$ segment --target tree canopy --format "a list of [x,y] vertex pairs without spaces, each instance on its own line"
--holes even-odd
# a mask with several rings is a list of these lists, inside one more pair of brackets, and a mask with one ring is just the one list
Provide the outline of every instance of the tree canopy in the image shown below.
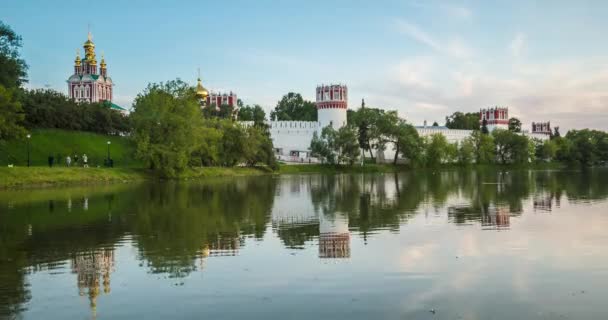
[[20,87],[23,83],[27,82],[27,65],[24,60],[20,58],[21,37],[17,34],[7,25],[0,21],[0,85],[9,88]]
[[476,130],[480,130],[479,116],[478,112],[471,113],[455,112],[446,118],[446,127],[450,129]]
[[315,103],[310,101],[304,100],[301,95],[302,94],[290,92],[282,97],[270,115],[272,121],[317,121],[317,111]]

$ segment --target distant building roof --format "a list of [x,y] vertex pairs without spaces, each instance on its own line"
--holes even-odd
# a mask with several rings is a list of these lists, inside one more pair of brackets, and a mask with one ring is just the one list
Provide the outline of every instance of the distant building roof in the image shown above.
[[111,102],[106,100],[105,102],[104,100],[104,104],[108,106],[112,109],[120,111],[126,111],[128,110],[124,108]]
[[445,126],[415,126],[416,129],[425,129],[423,128],[432,129],[438,129],[445,130],[450,129]]

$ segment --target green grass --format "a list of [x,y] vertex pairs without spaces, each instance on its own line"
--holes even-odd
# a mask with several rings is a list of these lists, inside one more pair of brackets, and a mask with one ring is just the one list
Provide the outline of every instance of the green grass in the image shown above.
[[[61,167],[15,167],[11,168],[5,167],[0,167],[0,189],[30,187],[39,187],[69,185],[77,185],[98,184],[122,182],[131,182],[149,180],[160,180],[159,176],[155,173],[149,170],[138,168],[87,168],[73,167],[69,168]],[[269,169],[265,168],[231,167],[233,168],[217,167],[208,167],[190,169],[182,173],[178,179],[187,180],[206,179],[206,178],[262,175],[273,173]]]
[[0,167],[0,188],[23,187],[38,187],[62,185],[83,184],[96,184],[114,182],[141,181],[153,177],[150,173],[143,169],[127,168],[68,168],[60,167],[56,168],[40,167],[16,167],[12,168],[4,167]]
[[[86,132],[70,131],[55,129],[36,129],[31,131],[30,148],[30,162],[32,166],[48,166],[48,159],[49,155],[55,156],[55,166],[65,166],[65,157],[69,154],[73,161],[75,153],[81,158],[83,154],[87,154],[90,167],[103,166],[103,161],[107,156],[108,146],[106,141],[110,141],[110,155],[116,167],[141,167],[141,163],[134,158],[135,146],[127,137],[109,136]],[[9,164],[17,166],[27,166],[27,140],[11,140],[0,144],[0,166],[5,167]]]

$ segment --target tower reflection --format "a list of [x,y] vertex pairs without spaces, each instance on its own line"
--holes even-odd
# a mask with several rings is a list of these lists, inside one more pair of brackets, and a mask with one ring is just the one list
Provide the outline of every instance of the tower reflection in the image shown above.
[[108,295],[111,291],[110,282],[111,273],[113,272],[115,263],[114,252],[114,248],[102,248],[85,252],[81,252],[71,259],[71,272],[77,274],[77,285],[80,296],[88,296],[90,306],[93,317],[96,317],[97,299],[100,294],[101,286],[103,286],[103,293]]

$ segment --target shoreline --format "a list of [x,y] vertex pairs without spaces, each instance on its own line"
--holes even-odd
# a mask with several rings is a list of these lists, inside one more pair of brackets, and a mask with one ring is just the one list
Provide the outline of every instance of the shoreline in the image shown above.
[[418,169],[403,165],[381,164],[372,164],[348,166],[314,164],[292,165],[281,165],[278,171],[272,171],[265,167],[210,167],[189,169],[178,177],[171,179],[163,178],[148,169],[138,168],[104,168],[26,167],[0,168],[0,190],[43,188],[50,188],[60,186],[96,185],[149,181],[178,180],[197,180],[211,178],[270,175],[311,174],[377,173],[389,173],[404,172],[412,170],[467,170],[488,169],[499,170],[530,169],[534,170],[563,169],[565,165],[553,163],[549,164],[538,164],[526,166],[517,166],[479,165],[465,166],[449,165],[432,168],[422,168]]

